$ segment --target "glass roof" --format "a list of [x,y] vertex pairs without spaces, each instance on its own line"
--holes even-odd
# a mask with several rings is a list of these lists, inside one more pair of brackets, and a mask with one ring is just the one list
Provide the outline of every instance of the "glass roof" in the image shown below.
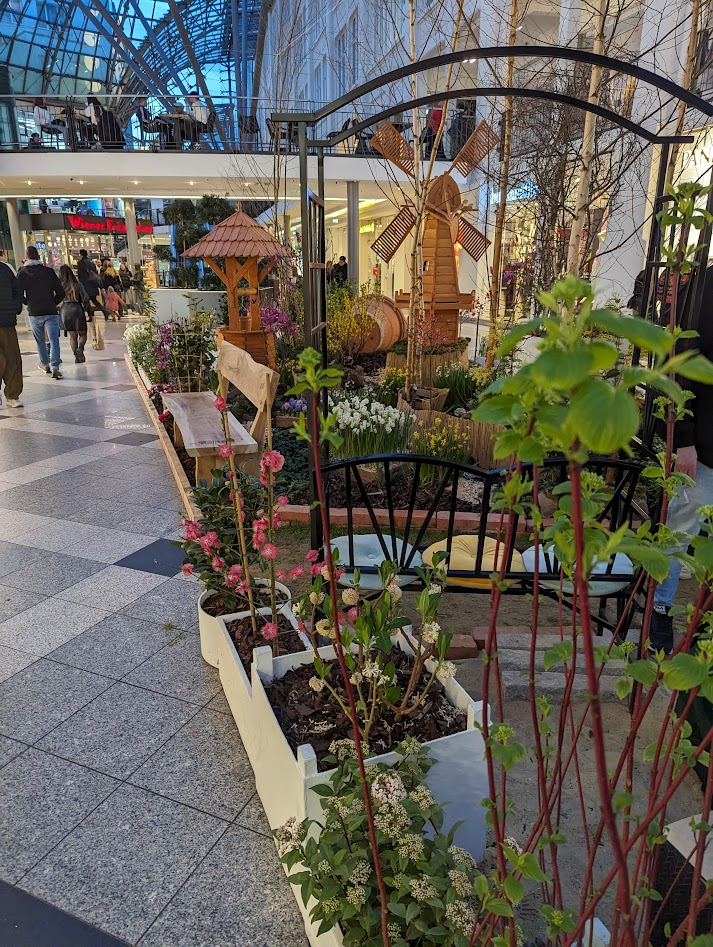
[[[235,95],[235,77],[232,8],[231,0],[33,0],[0,0],[0,61],[8,66],[10,90],[14,95],[51,96],[99,94],[136,94],[144,90],[154,94],[182,95],[198,86],[195,65],[199,68],[211,95]],[[251,76],[258,34],[261,0],[237,0],[237,50],[241,40],[241,10],[246,7],[248,71]],[[175,13],[179,15],[186,34],[176,23]]]

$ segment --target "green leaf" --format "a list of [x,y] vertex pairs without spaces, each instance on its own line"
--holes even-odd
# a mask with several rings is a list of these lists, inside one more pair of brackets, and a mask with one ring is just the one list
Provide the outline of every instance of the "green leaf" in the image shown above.
[[486,910],[497,916],[504,917],[512,917],[514,916],[512,908],[508,902],[501,899],[495,899],[486,903]]
[[540,883],[544,883],[548,880],[546,875],[543,871],[536,856],[532,853],[524,853],[518,860],[518,867],[523,877],[529,880]]
[[506,895],[513,904],[518,904],[524,896],[524,887],[520,881],[513,876],[507,876],[502,884]]
[[638,317],[625,317],[619,316],[609,310],[596,310],[589,315],[588,322],[617,337],[627,339],[639,348],[664,356],[669,352],[673,344],[673,339],[668,330]]
[[708,385],[713,385],[713,364],[705,356],[698,354],[689,359],[686,363],[678,368],[678,374],[687,379],[693,381]]
[[555,644],[554,646],[544,652],[543,661],[545,671],[549,671],[550,669],[558,664],[567,662],[571,659],[572,653],[572,642],[568,640],[564,640]]
[[689,690],[704,683],[708,677],[708,667],[691,654],[678,654],[663,665],[662,670],[664,680],[667,686],[675,690]]
[[574,388],[586,379],[593,370],[595,365],[595,356],[588,348],[580,348],[573,351],[566,351],[562,349],[551,349],[544,352],[532,363],[531,370],[534,379],[542,388],[552,388],[566,390]]
[[316,784],[310,787],[312,791],[316,794],[321,797],[330,797],[334,795],[333,789],[331,784]]
[[654,662],[645,659],[641,659],[631,663],[627,667],[628,672],[634,680],[646,686],[651,686],[657,678],[658,668]]
[[600,379],[592,379],[581,388],[572,399],[568,419],[568,425],[577,435],[582,445],[595,453],[608,454],[626,447],[637,433],[639,425],[639,414],[636,402],[631,394],[624,389],[616,387]]
[[507,332],[497,350],[497,356],[501,358],[515,350],[524,339],[533,334],[542,326],[542,319],[536,318],[517,325]]
[[617,697],[622,701],[631,691],[633,686],[631,678],[624,678],[617,681],[616,689]]

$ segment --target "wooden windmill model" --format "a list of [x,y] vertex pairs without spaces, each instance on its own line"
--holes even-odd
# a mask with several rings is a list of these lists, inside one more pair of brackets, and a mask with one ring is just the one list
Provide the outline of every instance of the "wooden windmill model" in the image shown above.
[[[498,142],[499,138],[486,121],[481,121],[466,141],[446,173],[431,179],[427,188],[422,247],[424,307],[428,312],[433,311],[443,341],[455,341],[458,336],[458,312],[472,304],[472,294],[462,294],[459,288],[455,246],[457,242],[476,262],[482,257],[491,242],[462,215],[470,208],[462,198],[459,187],[450,173],[456,168],[464,178],[473,171]],[[381,124],[369,143],[403,172],[415,179],[413,148],[388,120]],[[412,204],[405,204],[371,246],[381,259],[389,263],[415,226],[417,218]],[[410,306],[410,293],[401,291],[394,297],[398,307]]]
[[[194,245],[183,253],[183,257],[203,260],[225,285],[227,293],[229,325],[218,333],[218,344],[225,340],[248,352],[254,360],[272,368],[276,367],[275,335],[261,328],[259,290],[260,284],[281,257],[287,254],[286,248],[254,220],[240,210],[218,224]],[[218,259],[223,259],[224,267],[219,264]]]

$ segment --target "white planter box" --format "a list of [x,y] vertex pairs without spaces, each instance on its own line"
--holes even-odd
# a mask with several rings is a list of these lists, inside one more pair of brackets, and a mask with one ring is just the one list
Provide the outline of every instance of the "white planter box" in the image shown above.
[[[316,755],[311,745],[300,746],[295,756],[279,726],[268,700],[264,686],[296,667],[311,663],[312,655],[308,652],[274,658],[269,648],[255,649],[252,667],[252,697],[249,710],[252,716],[249,757],[255,774],[256,786],[271,828],[277,828],[291,817],[316,819],[321,813],[319,797],[310,791],[312,786],[327,782],[331,772],[318,772]],[[489,795],[482,734],[476,726],[482,719],[482,702],[475,702],[453,678],[444,684],[449,702],[467,712],[467,730],[426,743],[435,764],[428,774],[427,783],[437,801],[448,803],[445,811],[444,832],[456,821],[465,820],[456,837],[456,843],[470,852],[478,862],[483,857],[486,839],[485,811],[479,803]],[[338,931],[331,931],[318,937],[300,897],[299,890],[294,889],[295,897],[305,920],[305,927],[312,947],[342,947],[342,938]],[[393,751],[371,759],[389,764],[395,763],[399,757]],[[318,649],[320,656],[327,661],[334,658],[333,646]]]
[[[220,624],[221,619],[230,620],[241,617],[250,612],[241,612],[218,616],[211,616],[203,610],[202,606],[212,593],[205,589],[198,598],[198,606],[199,630],[202,657],[205,662],[214,667],[218,667],[219,658],[222,648],[222,638],[223,630]],[[291,602],[291,592],[288,587],[276,581],[276,587],[287,599],[278,608],[278,612],[283,611]],[[259,614],[266,615],[270,613],[270,607],[257,609]],[[266,585],[267,579],[257,578],[255,584]]]

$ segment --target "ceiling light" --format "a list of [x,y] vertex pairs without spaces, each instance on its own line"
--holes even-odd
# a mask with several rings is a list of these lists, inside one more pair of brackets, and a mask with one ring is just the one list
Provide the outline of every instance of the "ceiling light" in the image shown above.
[[188,182],[190,186],[193,186],[194,185],[194,181],[192,180]]
[[138,185],[139,183],[139,181],[138,180],[134,180],[133,183],[134,185]]
[[79,181],[80,185],[83,185],[84,184],[84,180],[80,179]]
[[31,183],[32,183],[30,179],[27,180],[27,185],[31,185]]

